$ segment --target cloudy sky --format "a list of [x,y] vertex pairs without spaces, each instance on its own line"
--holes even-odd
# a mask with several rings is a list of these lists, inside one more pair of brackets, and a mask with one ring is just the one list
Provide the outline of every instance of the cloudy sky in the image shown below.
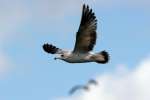
[[[111,100],[149,100],[150,98],[149,94],[150,90],[149,83],[150,85],[150,48],[149,44],[150,40],[150,2],[147,0],[0,0],[0,100]],[[94,11],[98,20],[98,27],[97,31],[98,35],[97,44],[93,51],[107,50],[110,54],[111,59],[109,63],[104,65],[95,63],[77,64],[71,64],[61,61],[53,61],[54,56],[45,53],[42,49],[42,45],[46,42],[54,44],[61,48],[70,49],[74,47],[75,36],[79,26],[83,2],[89,5]],[[91,77],[97,80],[100,85],[96,87],[90,86],[90,92],[82,91],[78,91],[73,95],[69,97],[68,92],[73,86],[80,84],[85,84]]]

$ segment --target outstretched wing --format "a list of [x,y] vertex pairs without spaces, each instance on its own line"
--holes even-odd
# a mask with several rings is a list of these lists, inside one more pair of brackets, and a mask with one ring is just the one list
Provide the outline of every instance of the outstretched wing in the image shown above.
[[92,79],[88,81],[88,84],[91,84],[98,85],[98,82],[96,80]]
[[74,53],[78,52],[87,53],[89,51],[91,51],[96,43],[96,34],[97,24],[97,20],[95,15],[93,11],[92,10],[91,8],[90,10],[88,4],[86,7],[85,3],[83,6],[82,15],[81,21],[78,32],[77,31],[76,37],[76,41],[74,49],[73,53],[74,51]]
[[70,96],[71,95],[79,89],[84,89],[84,86],[80,85],[76,85],[78,86],[74,86],[69,92]]
[[62,50],[51,44],[47,44],[49,43],[43,45],[43,47],[44,51],[48,53],[55,54],[59,54],[63,52]]
[[76,85],[78,86],[74,86],[69,92],[70,96],[71,95],[78,90],[81,89],[88,91],[89,89],[89,88],[86,84],[85,86],[83,85]]

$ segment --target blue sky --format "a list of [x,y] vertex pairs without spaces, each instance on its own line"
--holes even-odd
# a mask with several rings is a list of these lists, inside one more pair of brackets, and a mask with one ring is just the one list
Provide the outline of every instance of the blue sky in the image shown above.
[[69,89],[73,86],[77,84],[83,84],[87,82],[90,78],[95,78],[105,73],[113,73],[117,65],[125,65],[131,71],[137,68],[135,67],[140,61],[148,56],[150,52],[150,48],[149,44],[150,40],[150,10],[150,2],[147,0],[138,0],[140,1],[132,0],[128,0],[124,1],[114,0],[108,1],[110,0],[97,0],[93,1],[87,0],[83,2],[90,5],[91,9],[92,7],[98,19],[98,28],[97,32],[98,34],[97,43],[94,49],[96,51],[107,50],[110,54],[111,59],[109,63],[104,65],[100,64],[93,63],[77,64],[71,64],[61,61],[57,61],[53,60],[54,56],[45,53],[42,49],[42,45],[46,42],[51,43],[61,48],[70,49],[74,47],[75,37],[77,31],[79,26],[83,1],[79,0],[31,0],[33,1],[27,0],[1,0],[0,3],[0,71],[0,100],[53,100],[53,98],[64,96],[67,96]]

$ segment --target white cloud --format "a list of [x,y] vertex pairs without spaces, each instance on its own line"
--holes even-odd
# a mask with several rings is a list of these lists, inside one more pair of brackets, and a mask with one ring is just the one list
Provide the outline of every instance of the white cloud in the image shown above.
[[149,88],[150,80],[150,58],[148,58],[139,63],[135,70],[129,72],[128,70],[121,65],[122,66],[117,67],[117,71],[111,74],[106,74],[98,76],[96,80],[99,82],[99,86],[96,87],[92,86],[91,87],[90,86],[91,90],[90,92],[82,92],[81,94],[68,97],[60,98],[54,100],[150,100],[150,94],[149,96],[150,90],[150,86]]
[[[111,6],[111,9],[119,6],[119,7],[128,6],[145,7],[150,6],[150,2],[147,0],[128,0],[124,1],[116,0],[95,0],[95,3],[93,3],[93,0],[51,0],[34,0],[31,2],[26,1],[22,0],[0,0],[0,23],[0,42],[4,42],[1,40],[5,40],[5,39],[9,40],[8,37],[12,38],[12,36],[15,37],[18,35],[17,30],[27,22],[33,21],[34,20],[38,23],[39,21],[43,21],[45,19],[49,20],[50,19],[51,19],[51,23],[58,23],[62,21],[62,20],[66,20],[64,18],[64,16],[72,16],[72,14],[78,15],[76,14],[81,14],[82,3],[84,3],[84,2],[90,5],[97,6],[101,8],[106,7],[104,8],[107,8],[102,10],[106,10],[110,8]],[[93,7],[92,7],[93,9],[95,8]],[[53,19],[56,18],[55,20]]]
[[5,77],[9,74],[8,73],[10,70],[12,66],[10,65],[12,65],[8,57],[3,53],[2,52],[1,50],[0,55],[0,79],[6,78]]
[[0,44],[2,44],[8,42],[8,40],[9,40],[13,37],[17,37],[16,32],[17,34],[17,28],[18,30],[21,26],[21,25],[25,23],[29,16],[27,9],[27,8],[24,3],[20,0],[0,0],[0,13],[1,11],[0,16]]
[[[27,0],[0,0],[0,79],[7,78],[16,66],[18,66],[18,63],[14,62],[14,61],[18,60],[13,58],[16,58],[12,56],[13,50],[17,48],[21,42],[25,42],[25,38],[27,37],[23,37],[26,35],[23,28],[26,23],[28,23],[30,20],[31,16],[31,12],[26,2],[25,1]],[[23,29],[23,32],[22,30]]]
[[[128,0],[124,1],[118,0],[95,0],[95,3],[91,3],[94,1],[92,0],[52,0],[33,0],[33,2],[30,2],[22,0],[0,0],[0,22],[0,35],[2,35],[1,38],[4,34],[8,33],[10,34],[6,36],[8,36],[13,33],[15,33],[12,31],[15,31],[17,27],[18,28],[23,24],[32,20],[36,19],[36,17],[40,17],[40,16],[44,18],[45,17],[53,18],[58,17],[56,18],[61,18],[64,20],[62,17],[63,16],[68,16],[77,12],[79,14],[80,14],[79,10],[81,11],[82,6],[81,8],[83,2],[84,2],[91,5],[91,4],[94,6],[98,6],[101,8],[105,7],[107,8],[103,10],[105,10],[110,7],[114,7],[114,8],[119,6],[120,7],[126,6],[137,7],[148,7],[150,6],[150,2],[147,0]],[[56,19],[55,22],[57,21]]]
[[9,59],[9,55],[7,55],[7,52],[3,52],[6,45],[7,45],[12,42],[10,42],[10,41],[16,38],[18,38],[17,35],[18,37],[20,33],[17,33],[17,31],[24,23],[25,25],[26,20],[29,18],[29,14],[27,13],[29,13],[26,8],[27,8],[24,3],[20,0],[0,0],[0,78],[3,78],[7,76],[9,71],[10,71],[11,68],[9,67],[13,66],[11,62],[11,59]]

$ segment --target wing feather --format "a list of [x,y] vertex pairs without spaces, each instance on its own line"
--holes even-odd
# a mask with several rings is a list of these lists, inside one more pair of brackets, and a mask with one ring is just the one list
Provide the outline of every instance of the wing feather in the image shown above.
[[79,89],[81,89],[85,86],[79,85],[75,86],[69,91],[70,96],[71,95],[76,91]]
[[43,48],[45,52],[53,54],[58,54],[64,52],[62,50],[51,44],[50,44],[47,43],[43,45]]
[[92,79],[90,80],[89,80],[88,84],[91,84],[98,85],[98,82],[96,80]]
[[96,34],[97,24],[97,20],[95,15],[92,10],[91,8],[90,10],[88,4],[87,7],[84,3],[83,7],[81,21],[78,32],[77,31],[76,37],[76,41],[75,46],[73,51],[74,53],[79,52],[87,53],[87,52],[91,51],[96,43],[96,39],[97,35]]

